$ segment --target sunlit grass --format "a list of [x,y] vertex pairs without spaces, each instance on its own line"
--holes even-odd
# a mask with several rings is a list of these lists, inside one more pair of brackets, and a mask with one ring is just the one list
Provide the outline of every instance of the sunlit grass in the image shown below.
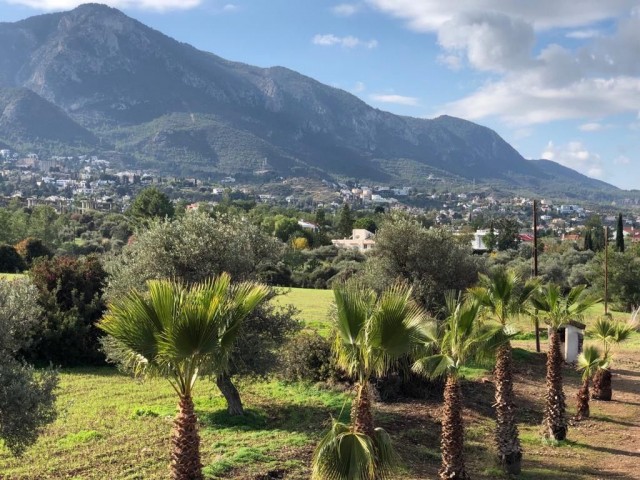
[[319,332],[321,335],[326,336],[330,333],[331,327],[329,314],[333,299],[333,292],[330,290],[293,288],[279,289],[282,294],[277,296],[272,300],[275,304],[280,305],[293,304],[296,308],[300,310],[300,319],[304,322],[306,326]]
[[[138,382],[110,368],[69,370],[62,372],[58,403],[59,419],[47,428],[35,446],[29,449],[22,458],[14,458],[0,445],[0,478],[23,479],[43,479],[78,478],[95,480],[112,479],[138,479],[143,480],[168,478],[169,440],[177,402],[175,393],[167,382],[161,379]],[[300,461],[304,456],[293,452],[308,450],[317,442],[330,417],[348,414],[350,407],[350,396],[298,383],[287,384],[276,381],[240,381],[239,386],[248,413],[243,417],[228,417],[224,400],[213,382],[204,379],[196,386],[195,407],[201,423],[202,459],[210,479],[239,467],[249,476],[285,466],[297,479],[308,475],[308,461]],[[291,455],[281,455],[285,448]]]

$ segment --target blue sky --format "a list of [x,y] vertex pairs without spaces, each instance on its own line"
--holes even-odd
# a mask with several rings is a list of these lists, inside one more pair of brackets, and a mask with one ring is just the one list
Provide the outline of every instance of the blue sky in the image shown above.
[[[430,118],[444,113],[468,119],[494,129],[527,158],[549,158],[586,174],[625,188],[640,188],[640,0],[454,0],[366,0],[351,2],[321,0],[111,0],[105,2],[174,38],[231,60],[262,66],[281,65],[352,93],[373,106],[399,114]],[[0,21],[15,21],[38,13],[71,9],[82,2],[71,0],[0,0]]]

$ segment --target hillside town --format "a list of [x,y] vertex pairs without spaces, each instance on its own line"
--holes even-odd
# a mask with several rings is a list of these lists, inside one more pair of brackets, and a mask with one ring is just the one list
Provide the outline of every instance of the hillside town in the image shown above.
[[[94,156],[54,156],[44,159],[33,153],[21,154],[4,148],[0,153],[0,204],[19,202],[29,208],[39,205],[49,205],[59,213],[96,211],[120,213],[126,211],[136,193],[147,186],[157,186],[171,197],[174,203],[181,202],[187,210],[213,208],[227,194],[237,199],[313,213],[318,207],[334,213],[347,203],[353,210],[406,211],[415,215],[426,215],[436,226],[447,226],[454,231],[473,235],[472,248],[479,253],[488,250],[482,239],[488,232],[490,218],[507,217],[518,219],[520,229],[520,241],[532,242],[533,197],[501,195],[488,188],[477,188],[465,191],[461,186],[450,192],[442,180],[432,176],[428,179],[438,186],[427,193],[405,185],[366,185],[350,181],[341,182],[272,176],[261,183],[241,181],[232,176],[204,180],[160,175],[154,171],[122,169],[114,162]],[[594,215],[599,217],[603,225],[611,227],[615,240],[615,227],[618,212],[624,211],[624,239],[640,243],[640,213],[630,200],[625,205],[584,203],[574,204],[538,198],[538,227],[540,235],[553,236],[565,241],[576,242],[581,241],[587,219]],[[350,240],[361,252],[372,247],[364,244],[354,235]],[[300,224],[302,229],[317,229],[313,223]],[[336,246],[347,246],[346,239],[333,241]]]

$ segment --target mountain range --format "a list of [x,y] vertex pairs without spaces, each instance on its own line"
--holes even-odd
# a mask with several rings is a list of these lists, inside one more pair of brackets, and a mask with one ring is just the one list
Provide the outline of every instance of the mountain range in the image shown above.
[[134,166],[185,175],[238,174],[250,177],[257,170],[268,169],[281,175],[346,178],[423,186],[435,177],[463,183],[472,181],[508,189],[554,193],[559,195],[608,198],[621,193],[616,187],[585,176],[551,161],[525,159],[494,131],[471,122],[448,116],[426,119],[399,116],[373,108],[351,94],[282,67],[260,68],[224,59],[175,40],[105,5],[87,4],[67,12],[40,15],[13,23],[0,23],[0,144],[42,153],[65,151],[114,152],[127,156]]

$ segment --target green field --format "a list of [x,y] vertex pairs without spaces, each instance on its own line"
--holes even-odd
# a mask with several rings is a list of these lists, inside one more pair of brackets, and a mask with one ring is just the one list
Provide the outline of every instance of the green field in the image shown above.
[[[58,403],[59,418],[22,458],[13,458],[0,446],[0,479],[59,479],[63,478],[103,480],[108,478],[138,480],[164,479],[168,477],[169,438],[177,401],[175,393],[165,380],[136,381],[109,368],[96,369],[77,369],[62,372]],[[306,456],[330,418],[349,411],[351,401],[346,395],[301,384],[286,384],[275,381],[241,381],[238,385],[249,413],[242,418],[228,417],[225,408],[225,402],[214,383],[204,380],[196,386],[196,410],[201,423],[202,460],[209,478],[235,478],[234,471],[242,470],[244,476],[265,473],[274,468],[286,468],[294,478],[303,479],[308,475]]]
[[[91,480],[167,480],[171,429],[177,401],[175,394],[167,382],[162,380],[136,381],[112,368],[62,370],[58,402],[59,417],[21,458],[14,458],[0,445],[0,480],[60,479]],[[236,381],[248,414],[243,417],[230,417],[226,412],[224,399],[213,382],[203,379],[196,387],[195,402],[200,424],[202,459],[208,479],[258,480],[271,471],[285,471],[286,480],[308,479],[312,451],[332,417],[347,418],[352,394],[303,383],[286,383],[273,379],[240,378]],[[632,431],[640,431],[640,405],[633,401],[637,392],[639,334],[634,334],[631,342],[618,353],[617,364],[622,376],[617,379],[616,402],[595,402],[592,406],[593,420],[570,428],[570,440],[558,446],[546,445],[539,437],[545,373],[545,355],[532,353],[533,339],[524,338],[514,342],[514,354],[521,438],[525,448],[523,480],[588,480],[596,478],[632,478],[616,475],[621,471],[629,471],[636,445]],[[407,400],[396,403],[376,404],[376,423],[391,433],[404,465],[394,480],[414,480],[435,477],[439,466],[439,431],[440,399],[435,396],[426,400]],[[464,371],[465,416],[467,423],[465,451],[470,472],[478,480],[505,479],[493,462],[493,388],[490,371],[485,368],[469,368]],[[328,290],[285,289],[273,300],[279,304],[294,304],[300,311],[301,321],[325,334],[330,331],[329,314],[333,293]],[[579,376],[571,367],[565,367],[565,384],[569,410],[573,411]],[[588,324],[604,312],[599,306],[589,313]],[[530,332],[529,321],[523,318],[520,322],[524,330]],[[602,448],[616,439],[616,448]]]
[[330,312],[333,301],[333,292],[329,290],[294,288],[279,289],[279,294],[272,300],[275,304],[280,305],[293,304],[300,312],[299,318],[310,328],[317,330],[321,335],[326,336],[329,334],[331,328],[330,317]]

